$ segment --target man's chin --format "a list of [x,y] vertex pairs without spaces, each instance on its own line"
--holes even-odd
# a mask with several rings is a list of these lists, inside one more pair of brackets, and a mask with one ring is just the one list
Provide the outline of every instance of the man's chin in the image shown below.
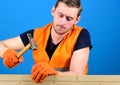
[[57,29],[56,33],[60,35],[66,34],[68,32],[61,30],[58,31]]

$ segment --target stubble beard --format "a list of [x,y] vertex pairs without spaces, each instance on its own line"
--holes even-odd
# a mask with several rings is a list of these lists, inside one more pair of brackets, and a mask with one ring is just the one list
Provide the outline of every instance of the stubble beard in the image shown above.
[[67,33],[68,31],[68,29],[67,31],[65,27],[61,27],[57,25],[58,26],[53,26],[53,28],[56,34],[61,35],[63,35]]

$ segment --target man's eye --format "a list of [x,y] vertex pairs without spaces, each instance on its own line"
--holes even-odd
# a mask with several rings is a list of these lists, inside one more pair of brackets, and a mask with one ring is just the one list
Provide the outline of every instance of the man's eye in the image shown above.
[[62,17],[64,16],[60,14],[57,16]]
[[63,15],[59,15],[59,17],[63,17]]
[[69,21],[71,21],[73,19],[69,17],[65,18]]

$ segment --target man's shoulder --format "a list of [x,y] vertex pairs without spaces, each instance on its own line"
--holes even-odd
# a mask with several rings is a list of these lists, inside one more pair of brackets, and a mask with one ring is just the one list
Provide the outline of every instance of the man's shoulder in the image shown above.
[[45,25],[44,26],[35,28],[35,30],[38,29],[36,30],[41,29],[42,29],[50,27],[54,24],[50,23]]
[[89,33],[89,31],[84,27],[76,25],[74,25],[74,29],[81,30],[81,32],[85,33]]
[[73,27],[76,29],[83,29],[83,27],[82,26],[74,25]]

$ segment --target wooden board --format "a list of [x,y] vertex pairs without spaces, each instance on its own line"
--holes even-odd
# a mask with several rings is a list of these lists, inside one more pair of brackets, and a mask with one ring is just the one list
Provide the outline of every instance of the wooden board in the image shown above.
[[17,75],[13,74],[15,75],[10,74],[8,75],[2,75],[4,74],[0,75],[0,85],[120,85],[120,75],[86,75],[82,76],[78,75],[68,75],[50,76],[45,79],[44,83],[35,83],[30,77],[30,75]]

